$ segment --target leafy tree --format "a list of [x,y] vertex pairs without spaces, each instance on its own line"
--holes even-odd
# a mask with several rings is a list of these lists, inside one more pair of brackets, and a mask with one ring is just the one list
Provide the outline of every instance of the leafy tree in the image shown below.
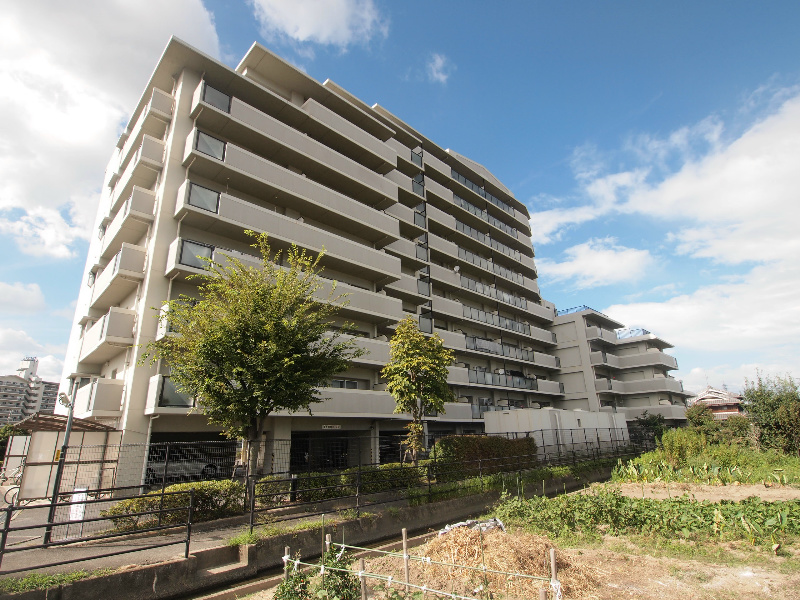
[[800,392],[797,382],[790,376],[763,377],[759,372],[755,381],[746,380],[743,396],[746,412],[756,428],[757,442],[764,447],[778,449],[788,453],[800,452]]
[[685,410],[685,416],[690,426],[702,429],[708,429],[714,422],[714,418],[713,413],[708,405],[702,402],[698,402]]
[[416,466],[418,452],[424,449],[423,428],[422,419],[425,413],[433,411],[444,412],[444,403],[453,399],[453,394],[447,384],[448,368],[454,361],[454,353],[445,347],[442,338],[437,334],[427,336],[421,332],[415,320],[411,317],[406,317],[398,326],[390,342],[390,360],[382,371],[381,376],[387,380],[387,389],[396,401],[395,413],[409,413],[413,419],[406,428],[408,432],[406,439],[403,443],[410,452]]
[[667,428],[666,421],[663,415],[657,414],[649,414],[646,409],[642,414],[634,419],[633,424],[633,429],[640,432],[657,443],[661,440],[662,435]]
[[148,344],[143,360],[165,359],[170,367],[170,375],[179,391],[199,399],[198,406],[211,423],[222,426],[228,436],[246,438],[249,444],[249,474],[257,473],[262,433],[267,416],[278,410],[301,411],[320,401],[319,388],[326,385],[332,375],[347,369],[350,360],[364,353],[352,339],[343,339],[338,332],[328,333],[330,323],[337,310],[346,304],[345,296],[336,294],[334,281],[327,299],[321,300],[315,296],[323,287],[319,262],[322,254],[312,257],[293,246],[289,251],[272,253],[266,235],[247,232],[257,239],[253,245],[262,255],[262,268],[247,267],[234,257],[226,257],[224,262],[207,261],[208,272],[194,277],[201,280],[198,300],[184,296],[165,303],[168,309],[160,314],[179,335],[167,336]]

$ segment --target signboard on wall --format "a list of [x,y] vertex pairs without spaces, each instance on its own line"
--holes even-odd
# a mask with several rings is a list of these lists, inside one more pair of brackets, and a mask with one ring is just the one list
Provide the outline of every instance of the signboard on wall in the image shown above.
[[332,424],[324,424],[321,426],[322,430],[339,430],[341,429],[341,425],[337,424],[336,425]]

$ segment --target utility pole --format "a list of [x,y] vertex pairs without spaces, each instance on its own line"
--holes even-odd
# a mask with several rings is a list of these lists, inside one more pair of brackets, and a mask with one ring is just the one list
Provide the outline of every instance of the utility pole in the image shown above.
[[71,379],[71,400],[62,392],[59,396],[59,401],[67,406],[69,410],[68,415],[65,432],[55,476],[46,530],[44,536],[44,544],[46,545],[50,543],[52,536],[52,526],[55,516],[63,473],[67,451],[69,446],[69,440],[72,428],[75,400],[78,387],[78,383],[76,379]]

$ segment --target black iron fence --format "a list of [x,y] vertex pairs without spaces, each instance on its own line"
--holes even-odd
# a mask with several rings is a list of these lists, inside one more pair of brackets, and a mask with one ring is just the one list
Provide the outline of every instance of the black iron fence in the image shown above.
[[[162,492],[148,495],[131,510],[120,513],[113,508],[118,502],[111,494],[122,491],[118,488],[77,492],[59,497],[54,504],[9,506],[0,511],[0,571],[3,575],[68,564],[180,544],[185,545],[184,556],[189,556],[194,507],[194,490]],[[59,552],[47,557],[58,559],[53,561],[42,560],[43,555],[35,551],[50,548],[60,548]],[[4,558],[18,554],[22,556],[9,567],[2,562]],[[166,537],[151,537],[152,532],[166,533],[170,531],[180,534]],[[83,543],[73,557],[65,547]],[[48,516],[51,506],[55,508],[55,517],[50,521]],[[116,544],[85,544],[102,541]]]

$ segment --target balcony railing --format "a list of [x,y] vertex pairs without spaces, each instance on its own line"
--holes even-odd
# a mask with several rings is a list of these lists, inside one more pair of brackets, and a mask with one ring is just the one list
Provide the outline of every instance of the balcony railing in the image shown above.
[[159,407],[183,408],[195,408],[197,399],[188,397],[178,391],[172,379],[168,376],[164,376],[163,378],[158,404]]
[[518,234],[516,228],[512,227],[490,215],[487,211],[478,207],[454,194],[454,198],[455,204],[494,226],[512,237],[517,238]]
[[451,170],[451,175],[455,180],[459,182],[499,208],[512,215],[515,215],[514,208],[499,199],[454,170]]
[[524,276],[484,258],[468,250],[458,247],[458,255],[461,259],[493,272],[520,285],[524,285],[525,281]]
[[474,369],[469,369],[469,382],[473,384],[478,384],[507,387],[519,389],[534,390],[538,390],[537,380],[533,378],[495,373],[487,372]]
[[485,244],[517,261],[521,261],[521,253],[498,241],[488,235],[483,233],[476,229],[457,220],[456,221],[456,230],[469,236],[484,244]]
[[424,166],[423,165],[423,155],[421,150],[418,152],[411,150],[410,154],[411,162],[420,167]]
[[515,296],[491,286],[487,285],[462,275],[460,278],[462,288],[469,289],[483,295],[511,305],[521,309],[527,309],[528,304],[526,299],[518,296]]
[[521,334],[530,335],[531,330],[530,325],[478,309],[467,306],[463,306],[463,316],[470,319],[497,326],[501,328],[511,330]]
[[474,336],[465,336],[467,349],[479,351],[507,357],[513,359],[535,363],[548,365],[553,367],[560,368],[560,358],[538,352],[517,347]]

